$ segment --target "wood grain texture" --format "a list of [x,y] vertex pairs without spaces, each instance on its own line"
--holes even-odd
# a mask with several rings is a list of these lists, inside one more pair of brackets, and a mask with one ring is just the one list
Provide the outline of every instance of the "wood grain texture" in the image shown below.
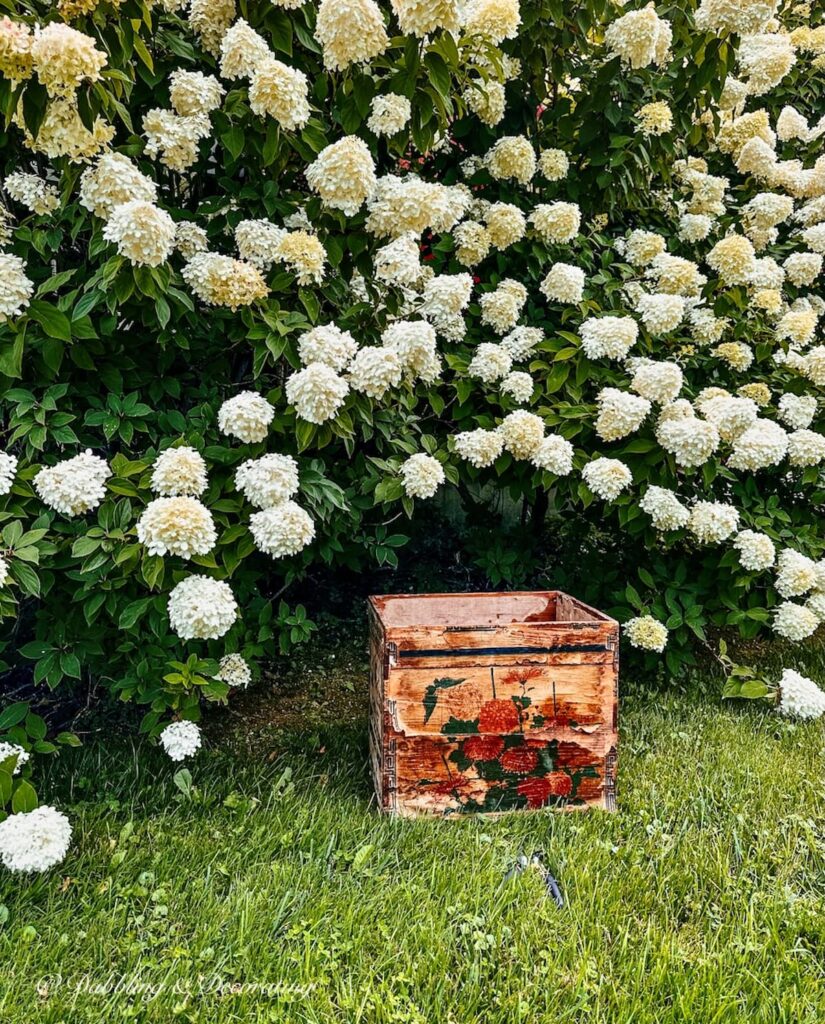
[[[372,770],[381,809],[398,814],[459,814],[545,807],[573,808],[594,806],[616,809],[618,685],[618,625],[608,617],[559,592],[502,595],[432,595],[371,598],[370,605],[371,716],[370,739]],[[443,622],[427,622],[441,615]]]

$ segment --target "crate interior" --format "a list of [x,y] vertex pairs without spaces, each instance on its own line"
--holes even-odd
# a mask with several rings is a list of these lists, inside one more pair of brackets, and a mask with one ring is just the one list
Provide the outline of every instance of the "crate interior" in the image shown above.
[[388,628],[426,626],[456,628],[468,628],[521,623],[606,621],[606,616],[561,592],[535,592],[408,595],[386,595],[370,598],[383,624]]

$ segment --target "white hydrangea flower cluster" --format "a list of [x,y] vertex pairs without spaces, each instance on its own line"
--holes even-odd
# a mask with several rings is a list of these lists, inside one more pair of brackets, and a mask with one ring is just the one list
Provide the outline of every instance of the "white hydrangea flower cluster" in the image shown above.
[[520,404],[530,401],[536,384],[530,374],[522,371],[510,371],[501,382],[500,389],[501,394],[507,395]]
[[514,362],[520,362],[527,359],[544,340],[544,333],[542,329],[522,325],[515,328],[501,339],[501,344],[510,354]]
[[4,452],[0,451],[0,496],[6,495],[11,491],[17,471],[18,465],[18,461],[17,457]]
[[149,503],[137,522],[137,534],[139,542],[144,544],[151,555],[175,555],[187,559],[209,553],[217,541],[216,528],[210,512],[197,498],[186,496],[156,498]]
[[200,730],[196,723],[190,721],[183,720],[173,722],[166,726],[159,735],[160,743],[171,760],[178,762],[195,755],[200,748],[202,743]]
[[520,6],[519,0],[468,0],[463,12],[463,26],[465,33],[471,36],[476,35],[484,37],[494,44],[499,44],[506,40],[515,38],[521,23]]
[[383,345],[395,351],[400,359],[404,374],[412,380],[417,378],[431,384],[439,377],[441,370],[441,360],[437,348],[437,335],[432,325],[424,320],[413,321],[399,320],[389,325],[383,333],[381,338]]
[[665,649],[668,638],[668,631],[665,625],[649,615],[631,618],[623,625],[623,632],[633,647],[644,650],[660,653]]
[[606,441],[619,440],[638,430],[651,410],[651,403],[646,399],[612,387],[602,388],[596,398],[598,413],[595,425],[597,435]]
[[460,25],[461,4],[456,0],[392,0],[392,8],[398,19],[402,33],[423,37],[428,35],[440,28],[452,33],[458,32]]
[[220,660],[217,678],[230,687],[244,689],[248,687],[252,679],[252,671],[246,660],[239,653],[231,653],[226,655]]
[[539,470],[549,472],[557,476],[562,477],[569,476],[573,469],[574,448],[568,440],[557,434],[551,434],[544,437],[531,456],[531,461]]
[[817,253],[807,252],[791,253],[782,264],[790,283],[797,287],[811,286],[822,273],[823,265],[823,256]]
[[730,442],[739,438],[758,422],[758,407],[753,400],[740,396],[725,394],[701,396],[697,397],[696,406],[705,418],[716,427],[722,440]]
[[210,135],[211,127],[208,115],[198,113],[190,116],[182,116],[173,111],[160,108],[154,108],[145,114],[142,121],[143,133],[146,137],[145,154],[152,159],[156,159],[167,168],[178,173],[184,173],[197,161],[200,143]]
[[486,384],[493,384],[504,379],[511,370],[512,358],[506,348],[500,344],[488,343],[481,343],[475,351],[467,369],[468,375],[477,378]]
[[377,179],[376,186],[367,203],[368,215],[365,228],[376,237],[397,238],[411,231],[418,237],[428,229],[438,233],[449,232],[466,215],[472,201],[472,193],[463,186],[449,186],[434,182],[428,182],[417,176],[400,177],[395,175],[387,175]]
[[[314,233],[304,230],[293,230],[284,234],[278,246],[277,257],[296,278],[298,285],[320,284],[324,281],[327,253],[322,243]],[[267,293],[264,281],[261,298]]]
[[788,436],[781,426],[773,421],[759,418],[738,437],[733,444],[732,453],[728,460],[727,465],[735,469],[744,469],[754,471],[779,464],[784,459],[788,449]]
[[188,14],[189,25],[198,37],[203,48],[213,54],[217,54],[220,50],[221,42],[229,27],[235,15],[235,0],[190,0]]
[[599,457],[586,464],[582,471],[583,480],[594,494],[606,501],[613,501],[632,484],[632,473],[621,460]]
[[555,148],[540,150],[538,162],[540,173],[548,180],[552,182],[563,180],[569,172],[569,158],[563,150]]
[[118,205],[114,208],[103,230],[104,239],[116,244],[119,253],[135,265],[155,267],[166,261],[173,250],[176,236],[175,225],[170,215],[152,203],[137,198]]
[[623,360],[637,341],[639,332],[638,325],[631,317],[605,316],[597,318],[589,318],[581,324],[579,331],[582,341],[582,347],[587,357],[593,360],[604,358]]
[[82,173],[80,181],[79,200],[81,205],[106,221],[118,206],[131,202],[155,203],[157,199],[157,185],[138,169],[127,156],[117,153],[105,153],[90,167]]
[[403,365],[398,352],[393,348],[385,346],[370,346],[359,349],[352,361],[348,376],[349,383],[352,389],[376,400],[382,399],[391,388],[398,386],[403,376]]
[[632,363],[632,373],[631,388],[649,402],[666,405],[676,400],[683,387],[683,373],[677,363],[640,359]]
[[315,536],[315,524],[309,514],[295,502],[291,500],[285,500],[253,514],[250,519],[250,529],[257,548],[263,552],[277,558],[290,556],[298,553],[311,543]]
[[252,264],[223,255],[209,252],[196,252],[182,268],[183,278],[195,294],[207,305],[225,306],[234,311],[264,298],[268,295],[269,289],[259,269]]
[[433,497],[446,478],[442,464],[433,456],[423,453],[415,453],[407,458],[401,465],[399,471],[405,493],[410,498],[428,499]]
[[40,469],[33,481],[36,492],[44,503],[62,514],[71,517],[82,515],[96,508],[105,498],[105,483],[111,474],[108,464],[101,458],[88,450],[53,466]]
[[235,474],[235,486],[253,505],[260,509],[264,509],[278,505],[294,497],[298,490],[299,484],[298,464],[292,456],[270,453],[253,460],[247,460],[240,465]]
[[479,305],[481,309],[481,323],[492,327],[498,334],[503,335],[515,327],[527,300],[527,290],[521,283],[511,279],[503,279],[493,291],[485,293],[479,297]]
[[235,240],[241,259],[262,270],[268,270],[280,257],[280,246],[287,233],[286,229],[278,227],[269,221],[261,219],[251,219],[239,222],[235,229]]
[[462,432],[454,436],[454,446],[457,454],[476,468],[485,468],[491,466],[502,454],[504,447],[504,437],[501,432],[493,430],[475,429],[477,430]]
[[208,483],[206,462],[194,448],[187,446],[166,449],[158,455],[154,463],[151,479],[151,489],[162,497],[187,496],[200,496],[206,488]]
[[20,203],[32,212],[39,215],[47,215],[55,210],[59,205],[60,200],[58,191],[56,187],[37,175],[24,172],[13,172],[4,179],[3,188],[12,199]]
[[784,669],[778,685],[779,700],[778,709],[782,715],[808,720],[816,719],[825,715],[825,693],[810,679],[791,669]]
[[652,337],[657,337],[675,330],[679,327],[683,320],[685,313],[685,301],[682,296],[664,293],[641,294],[638,300],[636,310],[640,315],[642,322]]
[[43,873],[63,861],[71,844],[72,830],[68,817],[51,806],[43,805],[31,811],[12,814],[0,823],[0,862],[10,871],[27,873],[32,872]]
[[574,240],[578,234],[581,224],[581,212],[578,204],[567,202],[558,201],[548,204],[540,204],[535,207],[529,219],[531,224],[544,242],[550,245],[568,244]]
[[469,110],[476,114],[483,123],[491,127],[497,126],[504,117],[506,105],[506,96],[504,83],[491,79],[473,78],[463,94],[463,98]]
[[672,109],[666,101],[656,101],[644,105],[636,112],[637,130],[645,136],[659,136],[667,134],[672,131],[674,123]]
[[25,265],[19,257],[6,253],[0,253],[0,325],[12,318],[20,315],[28,306],[34,291],[34,284],[27,276],[25,272]]
[[412,288],[418,285],[422,276],[422,270],[418,237],[411,231],[394,239],[377,250],[374,257],[374,275],[377,280],[401,288]]
[[511,179],[523,185],[528,184],[535,175],[537,168],[537,156],[531,143],[525,136],[504,136],[499,138],[485,157],[485,165],[489,173],[494,179],[501,180]]
[[262,396],[254,392],[244,391],[223,402],[218,413],[218,424],[221,431],[226,434],[248,443],[254,443],[264,440],[275,414],[274,407]]
[[719,543],[727,539],[737,531],[739,524],[739,513],[735,508],[727,504],[710,501],[697,501],[691,509],[687,527],[701,544],[712,544]]
[[[685,468],[693,468],[703,465],[719,447],[720,441],[719,433],[713,424],[692,416],[692,410],[688,415],[671,418],[660,419],[656,429],[656,437],[662,447],[673,455],[678,465]],[[678,403],[665,407],[666,412]]]
[[565,304],[575,304],[582,301],[585,284],[585,276],[584,271],[577,267],[566,263],[559,262],[553,264],[540,286],[540,290],[549,300]]
[[238,615],[238,607],[228,583],[197,574],[185,578],[172,589],[168,602],[168,613],[172,628],[182,640],[201,639],[218,639],[230,630]]
[[201,72],[178,69],[171,74],[169,80],[170,100],[176,113],[183,117],[210,113],[219,107],[225,94],[225,90],[216,77],[209,75],[205,75]]
[[329,71],[342,70],[355,63],[364,63],[382,54],[389,45],[382,12],[374,0],[321,0],[316,19],[315,37],[322,47],[324,64]]
[[[498,202],[492,203],[485,207],[483,215],[485,224],[483,229],[485,233],[482,237],[482,244],[486,242],[490,246],[499,250],[504,250],[521,240],[525,235],[527,222],[524,214],[516,205],[509,203]],[[466,231],[460,235],[467,244]],[[455,231],[460,232],[464,225],[460,225]]]
[[357,352],[358,346],[350,332],[343,331],[333,324],[317,326],[302,334],[298,340],[298,351],[301,362],[305,365],[315,362],[323,363],[337,372],[345,370]]
[[52,22],[44,26],[36,26],[31,44],[31,56],[38,79],[51,97],[73,98],[81,84],[97,82],[101,77],[101,71],[107,62],[106,54],[95,47],[95,39],[61,22]]
[[343,211],[347,216],[353,216],[375,191],[377,182],[374,163],[370,151],[364,142],[356,136],[347,136],[337,142],[327,146],[307,168],[306,176],[309,187],[319,194],[325,206]]
[[672,31],[668,22],[657,15],[653,3],[642,9],[631,11],[612,22],[605,33],[605,44],[610,52],[620,57],[634,69],[663,65],[667,61],[672,39]]
[[370,116],[367,122],[367,126],[376,136],[393,136],[404,130],[412,117],[412,107],[408,98],[395,92],[373,97]]
[[344,403],[349,390],[349,383],[326,363],[316,361],[310,363],[303,369],[291,375],[286,382],[286,397],[288,402],[295,407],[298,417],[311,423],[322,424],[335,416]]
[[685,527],[690,519],[690,511],[679,499],[671,489],[650,485],[639,503],[641,509],[650,515],[654,527],[661,531],[677,530]]
[[697,27],[720,34],[728,33],[745,35],[760,32],[767,28],[768,23],[775,13],[778,0],[701,0],[696,16]]
[[624,244],[624,254],[628,262],[635,267],[645,267],[651,264],[655,258],[666,251],[666,241],[660,234],[642,229],[636,229],[630,233]]
[[788,436],[788,455],[789,461],[792,466],[802,467],[815,466],[825,461],[825,436],[811,430],[803,429],[792,432]]
[[740,563],[744,569],[754,572],[760,572],[774,565],[776,558],[776,551],[774,543],[766,534],[748,530],[744,530],[737,534],[733,542],[733,547],[738,551]]
[[206,232],[203,228],[190,221],[180,221],[176,223],[175,248],[186,260],[190,260],[196,253],[205,252],[208,248],[208,240]]
[[784,638],[793,642],[799,642],[808,638],[815,632],[819,624],[819,617],[812,611],[803,605],[789,601],[785,601],[776,607],[772,625],[773,631]]
[[792,549],[783,549],[777,559],[776,589],[783,598],[797,597],[804,595],[817,586],[819,578],[819,570],[816,562],[804,555]]
[[503,440],[504,447],[514,458],[522,460],[532,459],[536,453],[544,437],[545,427],[544,422],[541,417],[525,410],[517,410],[505,416],[498,428]]

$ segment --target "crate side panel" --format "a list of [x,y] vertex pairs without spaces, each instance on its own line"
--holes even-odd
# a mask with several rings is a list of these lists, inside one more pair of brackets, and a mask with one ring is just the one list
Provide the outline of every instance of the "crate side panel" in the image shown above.
[[561,623],[520,623],[503,626],[453,627],[392,627],[387,629],[387,638],[397,644],[399,663],[413,658],[432,657],[446,654],[452,657],[472,656],[476,652],[481,656],[512,658],[540,658],[547,655],[564,654],[598,654],[611,656],[618,626],[611,621],[601,622],[584,621]]
[[529,733],[570,728],[592,732],[602,727],[613,729],[614,669],[612,661],[599,664],[471,666],[450,670],[433,667],[409,668],[401,664],[391,671],[385,683],[385,691],[393,706],[393,727],[406,735],[476,733],[496,735],[519,732]]
[[380,808],[387,808],[387,791],[385,745],[387,735],[384,706],[384,693],[385,667],[387,647],[383,627],[374,612],[370,608],[369,623],[370,682],[369,745],[371,769],[375,789]]
[[551,738],[472,736],[457,738],[397,735],[397,776],[396,813],[408,815],[429,814],[449,815],[537,808],[541,807],[578,809],[609,806],[605,793],[610,791],[609,758],[614,746],[609,737],[577,737],[576,741]]

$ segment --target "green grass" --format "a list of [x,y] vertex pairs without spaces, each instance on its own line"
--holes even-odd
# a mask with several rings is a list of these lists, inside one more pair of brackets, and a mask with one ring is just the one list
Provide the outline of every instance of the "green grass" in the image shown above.
[[[172,785],[173,770],[158,751],[100,742],[61,760],[40,786],[42,795],[68,810],[76,827],[74,846],[61,870],[30,880],[0,872],[0,901],[9,911],[0,933],[0,1021],[7,1024],[143,1021],[264,1022],[403,1022],[433,1024],[544,1022],[718,1024],[722,1022],[813,1024],[825,1016],[825,838],[821,725],[796,726],[755,708],[724,707],[699,689],[677,696],[628,695],[623,703],[619,814],[516,814],[493,819],[394,821],[379,817],[371,805],[363,721],[308,737],[262,733],[250,754],[239,732],[202,753],[192,767],[197,792],[188,800]],[[554,907],[535,872],[503,880],[518,853],[543,849],[567,897],[564,909]]]

